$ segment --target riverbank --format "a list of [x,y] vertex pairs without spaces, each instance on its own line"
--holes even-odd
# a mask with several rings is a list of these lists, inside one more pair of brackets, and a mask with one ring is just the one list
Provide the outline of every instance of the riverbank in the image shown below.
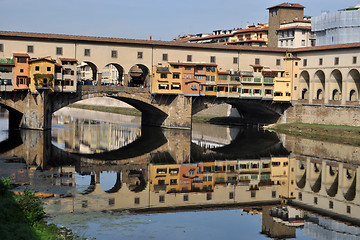
[[14,194],[11,190],[11,180],[8,178],[4,178],[0,180],[0,235],[2,240],[15,240],[19,239],[24,240],[41,239],[54,240],[63,239],[67,240],[74,239],[82,239],[79,237],[74,235],[71,230],[63,227],[59,227],[54,224],[46,224],[45,219],[44,204],[41,198],[36,197],[32,190],[26,190],[22,193],[18,195]]
[[286,124],[282,124],[272,125],[266,128],[277,132],[310,139],[329,142],[340,143],[356,146],[360,146],[360,127],[347,126],[341,125],[327,125],[317,124],[295,123],[290,123]]

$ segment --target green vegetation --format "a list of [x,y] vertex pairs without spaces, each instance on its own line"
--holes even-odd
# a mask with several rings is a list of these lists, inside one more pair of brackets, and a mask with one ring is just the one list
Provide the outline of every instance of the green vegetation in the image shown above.
[[130,108],[114,107],[110,107],[91,105],[76,104],[72,104],[68,107],[74,108],[90,110],[96,111],[107,112],[111,113],[127,115],[132,116],[141,116],[141,112],[134,108]]
[[44,220],[45,214],[42,200],[35,197],[35,195],[32,190],[26,189],[22,195],[16,195],[10,191],[11,186],[11,182],[10,178],[2,178],[0,181],[0,238],[3,240],[18,240],[36,239],[43,240],[72,239],[79,239],[67,231],[64,235],[64,230],[59,228],[53,224],[47,224]]
[[296,136],[299,136],[316,140],[331,142],[347,144],[356,146],[360,146],[360,127],[349,126],[341,125],[327,125],[317,124],[295,123],[291,123],[287,124],[280,124],[273,126],[269,128],[278,132]]

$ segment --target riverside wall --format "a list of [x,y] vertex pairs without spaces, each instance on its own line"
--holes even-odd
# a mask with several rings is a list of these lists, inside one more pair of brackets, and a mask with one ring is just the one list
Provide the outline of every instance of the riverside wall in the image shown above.
[[341,125],[356,126],[360,126],[360,107],[352,106],[345,107],[324,105],[305,105],[295,104],[286,110],[283,114],[279,120],[279,123],[301,123],[318,124]]

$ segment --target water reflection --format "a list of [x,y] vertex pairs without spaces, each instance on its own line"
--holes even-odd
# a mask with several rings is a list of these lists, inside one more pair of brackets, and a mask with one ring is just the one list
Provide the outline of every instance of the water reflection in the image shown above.
[[[360,189],[359,182],[360,170],[356,159],[352,154],[359,151],[359,147],[345,146],[341,155],[337,145],[289,137],[284,135],[279,138],[275,133],[249,128],[234,128],[194,124],[194,132],[144,127],[69,119],[59,117],[54,132],[24,131],[11,132],[8,138],[0,143],[0,157],[7,161],[1,161],[0,176],[6,176],[9,172],[5,166],[14,166],[12,175],[15,181],[22,185],[30,185],[41,191],[56,194],[53,198],[48,199],[46,211],[51,215],[84,213],[96,211],[114,212],[127,211],[138,213],[175,212],[223,209],[240,209],[241,213],[262,214],[262,226],[258,229],[264,236],[272,238],[295,238],[299,228],[304,229],[303,233],[318,239],[358,239],[360,235]],[[347,159],[343,156],[353,156]]]

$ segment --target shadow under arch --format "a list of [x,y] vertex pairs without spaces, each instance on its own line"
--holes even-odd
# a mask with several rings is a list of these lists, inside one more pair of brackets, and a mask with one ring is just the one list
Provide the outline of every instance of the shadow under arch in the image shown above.
[[141,122],[142,125],[153,126],[161,126],[164,121],[168,116],[167,114],[158,108],[150,104],[144,102],[140,100],[125,97],[117,96],[110,96],[110,97],[124,102],[134,107],[142,113]]
[[[348,78],[352,80],[351,84],[350,89],[348,101],[356,101],[360,99],[360,74],[358,70],[356,69],[352,69],[349,71]],[[355,92],[352,92],[353,91]]]
[[228,145],[220,147],[215,148],[211,148],[209,153],[208,150],[194,143],[191,143],[191,161],[194,161],[195,158],[197,162],[198,161],[204,161],[204,162],[216,160],[237,159],[258,159],[262,157],[281,156],[288,156],[289,152],[284,148],[279,139],[276,133],[267,131],[259,131],[253,128],[244,128],[240,131],[239,131],[235,139]]
[[309,99],[310,80],[310,77],[308,72],[306,71],[302,71],[300,75],[299,82],[299,89],[302,89],[301,95],[301,99],[307,100],[308,99]]
[[342,73],[337,69],[336,69],[332,71],[330,75],[330,80],[336,83],[337,85],[336,87],[332,89],[332,99],[330,100],[341,100],[342,92],[342,80],[343,82]]
[[338,187],[339,183],[338,179],[339,177],[337,172],[336,175],[334,182],[329,186],[331,187],[327,188],[326,187],[326,191],[328,195],[328,196],[333,197],[335,197],[338,191]]
[[[315,72],[314,77],[314,91],[316,91],[314,95],[314,97],[315,95],[317,100],[322,100],[324,99],[324,95],[323,94],[325,91],[325,75],[323,71],[321,70],[319,70]],[[320,87],[319,85],[320,83]]]
[[121,188],[122,187],[121,172],[118,171],[117,174],[116,181],[113,187],[110,189],[104,192],[109,193],[114,193],[118,192]]
[[5,109],[8,111],[9,115],[8,121],[9,127],[10,130],[17,129],[19,129],[21,122],[23,118],[23,113],[14,108],[11,107],[5,104],[6,102],[6,100],[2,100],[0,97],[0,107]]

